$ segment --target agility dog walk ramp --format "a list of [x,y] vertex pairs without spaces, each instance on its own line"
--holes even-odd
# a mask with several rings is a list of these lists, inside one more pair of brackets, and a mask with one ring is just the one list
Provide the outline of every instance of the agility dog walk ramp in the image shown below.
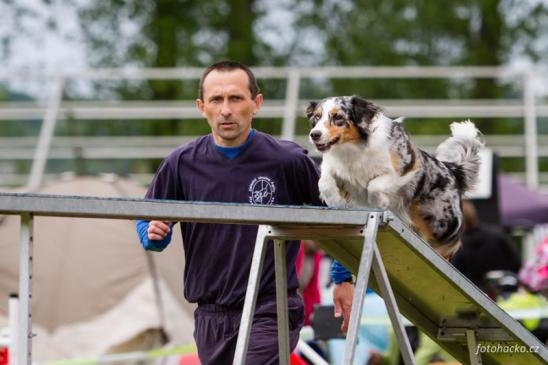
[[367,285],[375,289],[384,299],[406,364],[414,364],[414,359],[402,324],[400,312],[464,364],[534,365],[548,363],[548,349],[520,324],[500,308],[434,251],[412,231],[388,213],[380,211],[238,204],[147,200],[140,199],[0,193],[0,214],[21,215],[19,297],[19,319],[17,345],[17,363],[30,365],[32,360],[32,318],[31,314],[33,243],[35,233],[33,228],[35,216],[123,219],[158,219],[171,221],[259,225],[233,364],[244,364],[265,253],[273,241],[274,248],[278,313],[278,341],[281,364],[289,364],[289,349],[285,247],[287,239],[313,239],[318,241],[323,249],[350,269],[357,277],[353,308],[350,320],[344,364],[352,364],[363,302]]
[[[437,253],[413,231],[389,214],[385,214],[383,222],[379,226],[376,242],[400,311],[403,315],[463,364],[482,364],[527,365],[548,363],[548,351],[545,345],[508,314]],[[321,247],[359,277],[363,273],[358,273],[363,244],[360,239],[351,239],[345,238],[334,242],[320,241]],[[369,281],[369,286],[380,292],[376,281],[372,277]]]

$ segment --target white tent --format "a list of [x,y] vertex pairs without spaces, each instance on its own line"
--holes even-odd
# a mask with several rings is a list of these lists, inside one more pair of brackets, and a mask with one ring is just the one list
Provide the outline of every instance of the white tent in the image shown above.
[[[33,323],[37,336],[33,338],[34,360],[101,355],[105,353],[144,350],[159,345],[162,329],[174,344],[188,344],[193,342],[193,308],[182,299],[184,260],[180,231],[176,228],[172,243],[163,253],[146,253],[140,246],[133,221],[120,220],[48,217],[36,217],[34,230],[33,291],[32,305]],[[99,178],[83,177],[67,177],[46,185],[37,192],[47,194],[78,195],[120,197],[143,197],[146,190],[135,182],[111,176]],[[0,216],[0,318],[7,313],[8,295],[18,291],[19,241],[19,216]]]

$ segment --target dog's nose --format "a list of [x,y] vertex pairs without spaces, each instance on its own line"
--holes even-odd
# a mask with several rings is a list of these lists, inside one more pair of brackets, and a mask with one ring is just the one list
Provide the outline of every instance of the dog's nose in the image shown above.
[[312,131],[310,134],[310,138],[314,141],[315,141],[319,140],[322,134],[320,131]]

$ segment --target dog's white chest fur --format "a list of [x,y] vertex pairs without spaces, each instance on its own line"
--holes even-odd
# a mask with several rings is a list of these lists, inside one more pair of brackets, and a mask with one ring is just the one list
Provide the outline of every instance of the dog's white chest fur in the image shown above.
[[392,175],[389,151],[388,148],[373,149],[356,144],[346,144],[337,146],[324,155],[322,166],[322,171],[319,186],[321,197],[329,206],[334,206],[373,207],[368,200],[368,191],[370,182],[379,176]]
[[378,150],[373,150],[355,145],[344,145],[335,148],[324,156],[324,160],[322,164],[322,169],[335,174],[356,187],[366,188],[369,181],[378,176],[389,172],[390,162],[388,149]]

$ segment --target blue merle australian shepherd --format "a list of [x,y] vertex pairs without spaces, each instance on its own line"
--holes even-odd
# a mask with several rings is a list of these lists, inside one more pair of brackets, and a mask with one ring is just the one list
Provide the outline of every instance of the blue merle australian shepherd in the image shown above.
[[311,141],[323,155],[319,185],[321,197],[328,206],[347,207],[364,207],[389,209],[419,234],[442,256],[449,259],[460,246],[460,234],[462,227],[462,195],[474,185],[478,175],[480,160],[478,153],[483,144],[479,139],[479,132],[473,123],[469,121],[451,124],[452,136],[439,145],[434,156],[416,147],[405,131],[400,120],[394,120],[386,116],[378,106],[357,96],[329,97],[319,102],[310,102],[306,112],[312,126],[309,136]]

